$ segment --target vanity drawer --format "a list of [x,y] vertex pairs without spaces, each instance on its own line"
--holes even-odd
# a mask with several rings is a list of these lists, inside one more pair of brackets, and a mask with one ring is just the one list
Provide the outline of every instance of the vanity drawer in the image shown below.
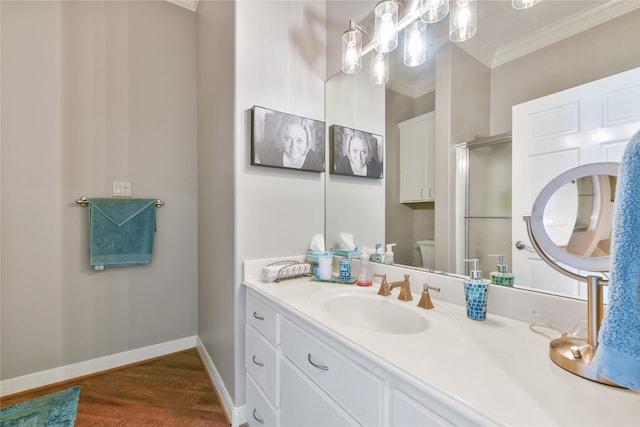
[[280,316],[278,312],[273,308],[257,296],[251,291],[247,291],[246,308],[246,322],[253,326],[273,344],[275,345],[279,344],[279,328]]
[[381,424],[381,402],[383,390],[383,381],[364,369],[342,354],[330,348],[313,336],[304,331],[285,318],[282,323],[281,347],[284,355],[296,365],[312,380],[323,389],[355,418],[364,425],[372,426]]
[[263,391],[272,404],[278,407],[277,395],[278,397],[278,383],[279,371],[278,354],[275,348],[261,335],[251,325],[245,325],[245,370]]
[[246,425],[249,427],[275,426],[279,426],[279,414],[268,401],[259,388],[251,378],[247,375],[246,380],[246,417],[247,421]]

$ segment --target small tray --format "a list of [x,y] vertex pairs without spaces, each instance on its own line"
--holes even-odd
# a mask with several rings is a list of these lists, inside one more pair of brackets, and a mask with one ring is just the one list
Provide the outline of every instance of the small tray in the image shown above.
[[332,278],[328,280],[322,280],[316,275],[315,275],[311,277],[313,281],[328,283],[349,284],[353,284],[357,281],[357,277],[351,277],[351,279],[344,281],[339,279],[339,276],[332,276]]

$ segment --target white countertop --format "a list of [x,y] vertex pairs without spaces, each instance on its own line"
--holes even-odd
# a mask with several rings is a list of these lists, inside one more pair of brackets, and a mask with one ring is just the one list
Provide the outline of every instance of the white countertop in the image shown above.
[[[414,294],[414,302],[397,301],[397,288],[390,297],[375,296],[380,279],[376,279],[372,287],[364,288],[356,286],[316,282],[306,278],[286,280],[279,283],[266,283],[261,279],[246,279],[244,284],[301,315],[319,324],[338,339],[346,341],[397,369],[400,374],[413,378],[427,390],[434,388],[459,399],[493,419],[508,425],[537,426],[619,426],[640,427],[640,393],[603,385],[576,376],[555,365],[548,357],[549,339],[530,330],[527,323],[489,313],[486,321],[474,321],[467,318],[464,306],[438,299],[438,294],[430,293],[436,309],[426,310],[416,307],[420,294]],[[321,301],[339,292],[373,295],[377,298],[385,298],[391,303],[408,305],[427,320],[428,326],[425,331],[413,334],[390,334],[345,324],[327,313],[322,307]]]

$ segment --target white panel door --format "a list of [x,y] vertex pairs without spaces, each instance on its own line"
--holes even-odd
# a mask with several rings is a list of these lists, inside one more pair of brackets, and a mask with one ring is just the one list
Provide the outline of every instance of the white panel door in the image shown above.
[[[573,167],[583,164],[606,161],[619,161],[628,141],[640,127],[640,68],[628,71],[518,105],[513,107],[512,180],[512,243],[522,241],[531,248],[523,216],[530,215],[532,205],[542,188],[557,175]],[[549,267],[533,252],[527,249],[519,250],[512,245],[512,263],[517,285],[586,299],[586,286],[569,279]],[[559,214],[555,220],[556,229],[552,232],[560,241],[567,233],[567,224],[574,213],[575,206],[565,201],[576,191],[569,185],[551,203],[549,209]]]

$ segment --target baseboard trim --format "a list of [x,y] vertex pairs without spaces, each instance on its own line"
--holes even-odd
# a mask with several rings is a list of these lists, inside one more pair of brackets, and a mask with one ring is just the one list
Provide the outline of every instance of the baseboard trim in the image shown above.
[[64,366],[9,379],[0,381],[0,396],[5,396],[85,376],[146,360],[195,347],[200,342],[196,335],[158,344],[127,351]]
[[234,406],[231,398],[213,362],[199,337],[197,337],[197,348],[199,352],[209,376],[215,387],[222,404],[228,416],[229,416],[232,427],[237,427],[246,423],[245,405],[238,407]]

